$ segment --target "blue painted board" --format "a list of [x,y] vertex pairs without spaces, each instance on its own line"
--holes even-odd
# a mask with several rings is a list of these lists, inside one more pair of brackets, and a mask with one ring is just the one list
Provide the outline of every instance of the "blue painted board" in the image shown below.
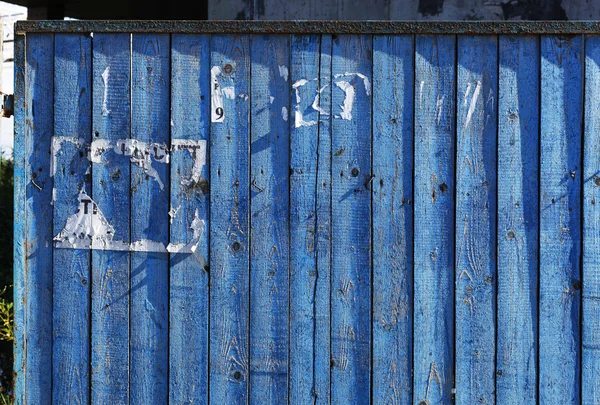
[[[125,251],[92,250],[91,345],[91,402],[129,404],[129,396],[130,286],[130,253]],[[93,40],[93,70],[92,147],[108,142],[114,145],[118,140],[129,139],[131,130],[130,35],[95,33]],[[130,242],[130,163],[129,159],[110,150],[92,164],[92,198],[114,230],[114,239]]]
[[583,42],[581,36],[541,36],[541,98],[540,185],[540,248],[539,371],[539,401],[543,403],[580,404],[581,386],[581,318],[580,314],[581,292],[581,234],[582,120],[582,92]]
[[582,404],[589,405],[600,403],[600,217],[598,209],[600,202],[600,119],[599,109],[600,93],[597,85],[600,79],[600,36],[588,36],[585,40],[585,107],[583,183],[583,304],[582,314],[583,318],[582,333]]
[[26,200],[26,178],[28,171],[26,170],[25,133],[26,129],[25,125],[26,109],[25,105],[26,69],[25,35],[15,35],[14,52],[14,86],[15,94],[22,95],[23,99],[16,98],[14,109],[14,170],[13,174],[14,194],[13,208],[14,216],[13,234],[14,242],[13,251],[14,281],[13,299],[14,303],[14,328],[13,357],[13,399],[15,403],[20,405],[27,402],[27,365],[25,333],[26,329],[26,298],[27,294],[25,273],[27,249],[24,244],[27,227],[26,217],[15,214],[25,212]]
[[52,401],[53,269],[53,251],[52,247],[53,233],[53,208],[51,204],[53,184],[50,162],[53,128],[54,34],[32,34],[27,36],[21,68],[16,70],[16,86],[22,96],[22,105],[16,108],[15,174],[18,191],[15,195],[15,290],[16,332],[19,336],[15,342],[17,350],[15,360],[16,384],[16,404],[48,404]]
[[330,370],[330,326],[329,321],[330,283],[330,164],[331,160],[330,113],[331,87],[330,81],[331,37],[314,35],[298,36],[291,37],[291,56],[290,79],[292,85],[290,111],[290,285],[290,378],[289,387],[290,403],[306,403],[329,404]]
[[415,53],[415,143],[414,188],[415,207],[414,220],[414,264],[415,270],[414,279],[414,359],[413,402],[426,401],[430,403],[450,403],[454,379],[454,280],[455,270],[454,237],[455,121],[455,111],[456,37],[447,35],[431,36],[416,36]]
[[208,404],[208,344],[209,332],[208,325],[209,269],[208,246],[209,212],[209,170],[206,146],[209,137],[210,97],[209,36],[174,34],[171,39],[171,143],[170,182],[170,242],[186,245],[193,242],[189,249],[196,249],[191,253],[173,253],[170,258],[169,351],[169,402]]
[[250,38],[246,35],[212,35],[211,40],[211,121],[210,156],[210,250],[211,276],[210,303],[210,402],[220,404],[244,404],[248,402],[249,360],[249,211],[249,199],[250,103],[249,99],[250,85]]
[[331,395],[333,404],[370,404],[370,373],[364,372],[370,368],[371,323],[371,127],[372,37],[368,35],[340,35],[333,39],[331,72],[332,78],[332,217],[332,277],[331,305],[332,353]]
[[456,129],[457,133],[455,230],[456,258],[455,338],[456,346],[455,403],[460,404],[495,403],[495,381],[496,271],[497,129],[497,36],[459,36],[458,40],[457,71],[457,102]]
[[498,255],[496,387],[496,403],[514,405],[536,402],[537,396],[538,317],[539,211],[539,97],[540,50],[538,37],[533,36],[499,36],[498,138]]
[[[154,144],[149,158],[144,158],[143,166],[137,163],[131,163],[131,242],[145,248],[157,244],[167,246],[169,239],[169,166],[158,160],[164,155],[159,148],[169,146],[169,114],[163,111],[169,111],[170,77],[170,36],[165,34],[148,35],[132,34],[132,64],[131,75],[132,107],[131,138],[139,143],[132,146],[132,162],[139,151],[146,145]],[[169,256],[166,252],[149,252],[137,251],[131,254],[130,311],[130,400],[132,404],[155,404],[168,402],[169,294]]]
[[[52,144],[52,173],[54,177],[53,208],[53,232],[55,237],[63,230],[69,217],[79,209],[79,195],[81,190],[91,196],[91,166],[84,148],[91,140],[91,94],[92,60],[91,37],[87,34],[56,34],[54,40],[54,134]],[[90,281],[91,252],[86,249],[55,249],[53,255],[53,389],[53,403],[86,403],[90,401]]]
[[413,322],[413,157],[414,42],[412,35],[393,36],[373,36],[373,173],[375,177],[372,183],[373,201],[373,335],[372,347],[373,403],[412,404]]
[[290,56],[290,36],[273,35],[257,36],[252,37],[251,52],[251,120],[250,175],[251,179],[250,200],[251,213],[250,266],[250,376],[250,403],[263,404],[284,404],[288,399],[289,303],[289,208],[290,93],[291,87],[289,80]]

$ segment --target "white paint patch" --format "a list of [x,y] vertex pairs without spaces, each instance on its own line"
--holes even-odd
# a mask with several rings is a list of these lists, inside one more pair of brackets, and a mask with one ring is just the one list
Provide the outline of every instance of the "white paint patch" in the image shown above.
[[193,186],[199,183],[202,177],[202,171],[206,163],[206,140],[173,139],[171,148],[172,152],[183,150],[187,150],[194,160],[191,177],[188,179],[184,179],[180,182],[183,186],[188,187]]
[[100,139],[92,141],[88,154],[88,159],[93,163],[104,163],[102,159],[103,156],[106,151],[112,148],[109,140],[105,139]]
[[106,116],[111,112],[108,108],[108,89],[110,73],[110,66],[107,66],[101,76],[103,81],[104,89],[103,95],[102,110],[102,116]]
[[52,177],[56,174],[57,164],[57,158],[61,151],[62,147],[65,142],[75,145],[79,148],[81,148],[85,145],[85,141],[81,138],[76,137],[60,136],[52,137],[51,146],[50,174]]
[[481,81],[478,81],[472,97],[471,102],[469,106],[465,123],[464,128],[468,127],[471,121],[477,102],[481,89],[481,85],[482,85]]
[[422,105],[423,91],[425,82],[423,81],[420,82],[419,100],[419,106],[421,109]]
[[286,121],[288,121],[288,111],[287,107],[283,106],[281,111],[283,120]]
[[310,80],[305,79],[301,79],[292,84],[292,88],[294,89],[296,98],[296,105],[294,111],[294,124],[295,128],[312,126],[317,124],[317,122],[313,120],[309,121],[305,121],[303,115],[301,110],[300,112],[300,104],[302,100],[300,96],[300,90],[299,92],[300,87],[304,86],[311,81],[317,80],[315,79]]
[[205,225],[204,220],[200,219],[198,213],[198,208],[195,212],[194,218],[190,226],[193,233],[192,240],[185,244],[180,243],[174,244],[169,244],[166,248],[168,252],[173,253],[183,253],[192,254],[196,252],[198,245],[203,234]]
[[363,74],[356,72],[353,73],[349,72],[345,72],[347,73],[338,74],[334,75],[334,79],[340,78],[343,77],[349,77],[356,76],[361,79],[362,79],[366,94],[368,96],[370,95],[371,87],[370,81],[368,77]]
[[270,97],[270,104],[274,104],[273,103],[275,99],[275,97],[271,96]]
[[463,100],[463,106],[467,107],[466,106],[468,101],[469,94],[470,96],[471,87],[471,83],[468,83],[467,86]]
[[287,82],[288,81],[289,71],[287,66],[281,65],[279,67],[279,73],[282,78]]
[[176,217],[178,212],[181,208],[181,205],[179,205],[176,209],[171,206],[171,207],[168,213],[169,217],[170,217],[169,222],[172,223],[172,220]]
[[320,107],[320,96],[323,91],[330,85],[326,84],[318,91],[312,105],[310,106],[321,114],[327,116],[329,115],[329,113]]
[[303,86],[307,84],[309,81],[305,79],[301,79],[292,84],[292,87],[295,91],[296,98],[296,102],[299,103],[301,102],[301,97],[300,97],[298,89]]
[[164,185],[157,171],[152,167],[152,160],[162,163],[169,163],[169,151],[165,144],[149,143],[133,139],[122,139],[117,141],[114,150],[116,153],[131,157],[130,161],[137,166],[142,168],[146,174],[156,180],[163,191]]
[[296,110],[295,112],[294,110],[294,122],[295,128],[312,126],[317,124],[317,122],[313,120],[309,121],[304,121],[303,115],[300,111]]
[[211,70],[211,122],[223,122],[225,118],[225,114],[223,108],[223,92],[220,85],[218,78],[222,73],[220,66],[213,66]]
[[355,93],[355,88],[349,82],[343,81],[339,81],[335,83],[345,94],[344,103],[340,106],[342,111],[339,116],[334,116],[337,118],[341,118],[347,120],[352,120],[352,111],[355,98],[356,94]]
[[443,110],[443,106],[445,98],[445,96],[442,96],[440,99],[438,95],[438,98],[436,102],[436,121],[438,125],[440,124]]
[[161,242],[145,239],[141,239],[130,244],[129,251],[138,252],[167,252],[165,245]]
[[[223,94],[227,99],[234,100],[235,98],[235,88],[232,86],[227,86],[222,88]],[[246,100],[247,98],[247,96],[245,95],[240,94],[240,97],[245,97]]]

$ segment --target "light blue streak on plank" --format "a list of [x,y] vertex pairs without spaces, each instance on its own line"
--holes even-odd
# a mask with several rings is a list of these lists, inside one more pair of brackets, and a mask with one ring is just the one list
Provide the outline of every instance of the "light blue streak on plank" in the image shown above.
[[215,105],[211,105],[211,112],[217,120],[221,115],[223,120],[211,123],[210,166],[211,179],[210,240],[211,284],[210,311],[210,402],[216,404],[246,404],[248,400],[249,358],[248,336],[249,328],[249,186],[249,143],[250,39],[245,35],[213,35],[211,45],[211,70],[215,69],[215,78],[211,92],[215,92],[214,84],[218,84],[219,89],[232,88],[235,97],[223,97],[223,114],[217,114]]
[[[92,250],[92,350],[91,397],[92,403],[109,403],[129,404],[129,337],[130,297],[129,293],[130,279],[130,254],[126,252]],[[109,34],[95,33],[93,40],[93,141],[116,143],[120,139],[129,139],[131,126],[130,87],[130,34]],[[114,240],[130,241],[130,163],[127,157],[109,150],[102,158],[101,163],[92,163],[92,198],[108,222],[114,227]]]
[[[168,349],[169,258],[167,253],[150,253],[136,252],[131,254],[130,381],[131,389],[130,398],[131,404],[155,404],[168,402]],[[170,36],[161,34],[154,35],[132,34],[132,139],[144,142],[169,145],[169,116],[168,112],[170,87]],[[154,152],[149,160],[154,176],[137,164],[131,164],[131,242],[147,240],[167,246],[169,239],[169,165],[155,160],[162,155],[153,148]]]
[[468,405],[480,402],[493,404],[495,400],[495,337],[496,315],[496,271],[497,129],[497,36],[459,36],[458,41],[457,94],[456,222],[456,311],[455,316],[456,332],[456,348],[455,403]]
[[389,404],[412,404],[413,304],[413,149],[414,50],[413,36],[409,35],[392,36],[373,36],[373,173],[375,177],[372,183],[373,197],[373,361],[372,365],[373,381],[373,402]]
[[414,229],[415,263],[414,286],[414,402],[427,401],[432,404],[450,404],[454,378],[454,277],[455,273],[454,234],[455,119],[455,36],[417,36],[415,48],[415,157],[414,182],[415,204]]
[[[330,111],[331,90],[330,81],[331,53],[331,37],[314,35],[292,36],[292,48],[290,80],[297,88],[291,91],[290,204],[290,403],[303,403],[328,404],[330,399],[330,319],[329,315],[330,295],[330,168],[331,160]],[[318,95],[317,109],[313,104]],[[302,122],[315,122],[309,125],[302,125]],[[299,103],[296,94],[300,97]]]
[[[85,147],[91,140],[91,82],[92,72],[91,37],[87,34],[55,34],[54,97],[54,137],[52,153],[55,191],[53,196],[54,226],[54,236],[58,235],[65,227],[69,217],[79,210],[79,194],[82,189],[90,197],[91,169]],[[89,250],[55,249],[53,254],[54,268],[53,295],[53,403],[86,403],[90,401],[90,275],[91,255]]]
[[509,405],[532,404],[536,402],[537,394],[538,319],[539,203],[539,95],[540,50],[538,38],[534,36],[499,36],[498,149],[498,267],[496,384],[496,403]]
[[[171,82],[171,139],[189,139],[197,149],[186,150],[171,148],[171,196],[170,207],[172,214],[170,228],[170,243],[186,244],[194,240],[194,231],[200,226],[199,221],[203,221],[201,236],[193,254],[172,254],[170,260],[170,303],[169,398],[171,403],[191,403],[208,404],[208,324],[209,264],[208,260],[209,212],[209,181],[208,151],[196,143],[201,140],[208,142],[210,119],[210,97],[209,36],[174,34],[172,38],[171,51],[172,59]],[[200,170],[199,176],[193,170]]]
[[370,373],[366,372],[370,367],[371,329],[371,129],[372,36],[367,35],[353,36],[349,35],[340,35],[333,40],[332,59],[332,153],[332,241],[332,289],[331,293],[332,341],[332,404],[370,404]]
[[585,44],[586,55],[585,64],[585,115],[584,168],[583,177],[584,181],[583,222],[583,314],[582,359],[582,404],[587,405],[592,405],[600,403],[600,213],[598,209],[600,201],[600,90],[597,86],[600,81],[600,36],[587,36]]
[[290,47],[290,36],[272,35],[257,35],[252,38],[251,123],[251,183],[250,298],[250,396],[250,403],[263,404],[284,404],[288,398],[288,369],[289,261],[289,206],[290,94],[291,86],[289,81]]
[[539,396],[540,403],[580,404],[581,348],[581,320],[580,313],[581,291],[580,257],[581,253],[581,168],[582,94],[582,75],[583,57],[581,36],[541,36],[541,115],[540,188],[540,263]]
[[52,400],[52,314],[53,304],[52,287],[53,273],[52,264],[53,216],[51,203],[53,184],[50,169],[51,138],[53,133],[53,119],[54,43],[52,34],[29,34],[26,41],[24,65],[24,73],[17,67],[16,74],[17,94],[22,96],[22,106],[16,108],[15,186],[18,191],[15,195],[15,286],[16,334],[21,335],[16,339],[17,352],[15,363],[17,376],[15,398],[17,404],[49,404]]

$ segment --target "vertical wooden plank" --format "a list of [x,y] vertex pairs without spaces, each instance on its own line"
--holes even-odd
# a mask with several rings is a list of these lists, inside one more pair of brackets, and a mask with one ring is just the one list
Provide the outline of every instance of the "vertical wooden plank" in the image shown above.
[[540,53],[538,36],[500,36],[499,41],[498,143],[498,268],[496,386],[496,403],[514,405],[536,402],[537,395],[538,299],[539,155],[539,91]]
[[[131,255],[131,309],[130,328],[131,332],[130,349],[130,401],[135,404],[166,403],[168,399],[168,348],[169,258],[167,253],[138,251]],[[169,110],[170,68],[170,36],[161,34],[151,35],[133,34],[132,42],[132,140],[166,147],[169,143],[169,114],[164,112]],[[131,164],[131,239],[134,244],[141,240],[140,246],[166,246],[169,239],[169,165],[157,161],[156,147],[152,146],[155,153],[144,165],[151,164],[151,170],[136,164]],[[132,157],[136,155],[135,143]]]
[[540,380],[539,397],[540,403],[580,403],[580,342],[580,310],[581,292],[580,264],[581,184],[582,78],[582,36],[541,36],[541,137],[540,202],[540,315],[539,348]]
[[[92,343],[91,402],[95,404],[106,403],[129,404],[129,320],[130,252],[124,251],[92,250]],[[130,83],[130,34],[109,34],[95,33],[93,40],[93,147],[106,142],[114,146],[119,139],[129,139],[131,130]],[[108,150],[101,158],[92,163],[92,198],[114,229],[114,239],[130,243],[130,163],[128,158]]]
[[211,175],[210,244],[211,281],[210,314],[210,402],[218,404],[244,404],[248,402],[249,356],[248,350],[249,264],[249,132],[250,50],[249,35],[213,35],[211,45],[211,118],[210,171]]
[[26,205],[26,186],[27,182],[26,157],[25,149],[27,144],[25,139],[26,129],[26,72],[25,35],[15,35],[14,52],[14,74],[15,78],[14,87],[15,94],[14,117],[14,203],[14,244],[13,248],[14,272],[14,341],[13,351],[14,355],[13,366],[13,397],[15,404],[27,404],[27,343],[25,338],[26,324],[26,297],[28,293],[25,275],[27,251],[25,243],[26,239],[27,217],[23,215]]
[[53,122],[54,43],[52,34],[28,34],[24,58],[20,58],[24,71],[16,69],[17,91],[22,97],[23,104],[17,108],[15,158],[16,168],[15,223],[15,294],[17,318],[17,355],[15,362],[17,377],[16,386],[16,403],[23,404],[29,403],[48,404],[52,401],[52,261],[53,218],[51,205],[53,182],[50,171],[50,157]]
[[[195,243],[195,250],[191,253],[172,253],[170,260],[170,277],[169,398],[171,403],[208,403],[208,302],[209,264],[208,260],[209,198],[209,177],[206,146],[209,136],[210,110],[209,35],[172,35],[171,106],[171,199],[170,204],[171,212],[170,237],[171,243]],[[195,149],[182,148],[186,143]]]
[[[52,147],[52,172],[54,179],[53,205],[55,237],[66,227],[67,219],[79,209],[79,196],[81,189],[90,196],[91,168],[85,148],[91,142],[91,50],[91,37],[87,34],[55,34],[54,98],[54,135]],[[53,403],[88,403],[90,390],[90,275],[91,255],[88,249],[55,249],[53,256],[54,265],[53,300]]]
[[290,42],[292,48],[290,78],[292,84],[290,122],[291,126],[290,185],[290,382],[290,403],[305,403],[328,404],[330,399],[330,280],[331,140],[331,36],[295,35]]
[[455,126],[455,50],[456,38],[452,36],[420,36],[416,36],[415,53],[415,161],[414,180],[415,206],[414,226],[415,266],[414,283],[414,402],[450,403],[454,377],[454,226]]
[[290,163],[289,159],[290,139],[289,119],[290,103],[289,67],[290,61],[290,37],[286,35],[257,35],[252,38],[251,57],[251,183],[250,296],[250,395],[250,402],[258,404],[279,404],[288,401],[288,355],[289,273],[289,177]]
[[413,145],[414,50],[413,36],[409,35],[392,36],[373,36],[373,173],[376,177],[372,183],[373,195],[373,376],[373,403],[412,404],[413,328]]
[[600,216],[597,208],[600,201],[600,117],[598,113],[600,106],[600,92],[598,86],[600,78],[600,36],[587,36],[585,42],[585,104],[584,169],[583,176],[584,180],[583,231],[583,305],[582,358],[582,404],[589,405],[600,403],[600,225]]
[[456,302],[455,307],[456,339],[456,351],[455,400],[457,404],[495,403],[495,344],[496,310],[496,267],[497,133],[496,129],[497,117],[497,36],[458,36],[457,95],[456,221]]
[[332,108],[334,116],[332,123],[332,236],[332,287],[331,295],[332,329],[332,404],[368,404],[370,400],[371,288],[371,125],[372,36],[340,35],[333,40],[332,59]]

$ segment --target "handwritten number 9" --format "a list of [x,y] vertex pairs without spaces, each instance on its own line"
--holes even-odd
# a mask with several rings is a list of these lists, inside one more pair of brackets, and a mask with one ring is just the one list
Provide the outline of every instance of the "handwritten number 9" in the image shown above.
[[218,115],[218,119],[222,119],[224,115],[224,112],[222,107],[218,107],[216,110],[216,114]]

